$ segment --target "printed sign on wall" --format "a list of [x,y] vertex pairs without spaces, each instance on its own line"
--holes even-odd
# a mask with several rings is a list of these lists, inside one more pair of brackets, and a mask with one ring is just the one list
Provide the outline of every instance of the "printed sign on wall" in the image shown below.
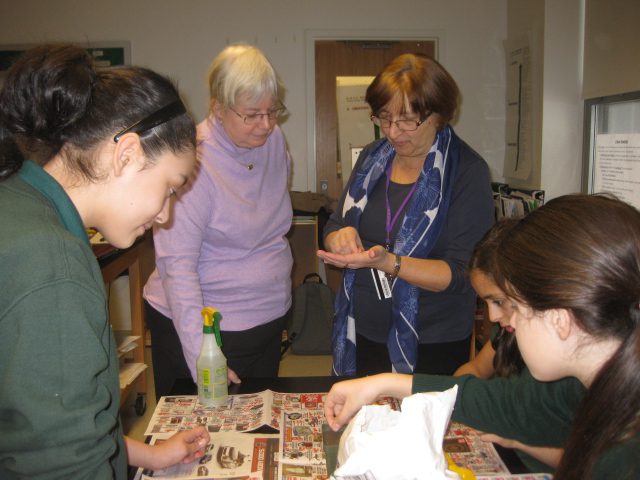
[[338,76],[336,80],[336,87],[338,130],[338,170],[341,174],[344,186],[346,184],[361,148],[375,139],[374,126],[370,119],[371,110],[365,99],[366,90],[375,77],[371,76]]

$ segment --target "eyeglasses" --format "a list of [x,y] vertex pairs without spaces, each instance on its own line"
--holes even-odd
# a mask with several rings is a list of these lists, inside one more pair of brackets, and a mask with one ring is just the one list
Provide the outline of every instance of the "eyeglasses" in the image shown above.
[[154,112],[153,113],[119,132],[112,139],[117,143],[122,136],[129,132],[142,133],[171,120],[186,112],[186,109],[180,98]]
[[422,124],[428,119],[432,112],[429,112],[423,119],[419,120],[408,120],[404,119],[393,121],[391,119],[384,117],[380,117],[375,115],[371,115],[370,118],[373,123],[379,127],[385,129],[389,129],[393,123],[398,129],[402,131],[415,131]]
[[228,108],[237,115],[243,120],[246,125],[255,125],[261,122],[265,116],[270,122],[276,121],[287,113],[286,107],[282,106],[275,109],[269,110],[265,113],[242,114],[230,107]]

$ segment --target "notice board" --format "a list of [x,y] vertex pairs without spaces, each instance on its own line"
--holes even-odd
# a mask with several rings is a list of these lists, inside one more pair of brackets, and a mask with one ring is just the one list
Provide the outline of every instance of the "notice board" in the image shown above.
[[585,125],[583,171],[583,193],[610,193],[640,209],[640,91],[626,94],[587,100],[585,104]]

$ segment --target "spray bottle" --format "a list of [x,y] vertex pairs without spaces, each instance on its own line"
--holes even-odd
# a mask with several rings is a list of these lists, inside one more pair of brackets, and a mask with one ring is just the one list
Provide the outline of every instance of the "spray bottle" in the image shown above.
[[219,325],[222,315],[218,311],[211,307],[203,307],[202,313],[204,321],[203,326],[203,339],[200,354],[196,362],[197,372],[197,377],[198,395],[200,403],[207,406],[225,405],[228,397],[227,378],[227,366],[226,359],[220,348],[221,342]]

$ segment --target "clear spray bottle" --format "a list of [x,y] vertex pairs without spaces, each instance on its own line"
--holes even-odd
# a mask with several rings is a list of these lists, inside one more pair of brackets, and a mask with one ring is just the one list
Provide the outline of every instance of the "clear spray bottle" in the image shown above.
[[203,320],[203,339],[200,354],[197,360],[197,377],[198,395],[200,403],[207,406],[225,405],[228,397],[227,376],[227,366],[226,359],[220,348],[221,342],[219,325],[222,315],[212,307],[204,307],[202,311]]

